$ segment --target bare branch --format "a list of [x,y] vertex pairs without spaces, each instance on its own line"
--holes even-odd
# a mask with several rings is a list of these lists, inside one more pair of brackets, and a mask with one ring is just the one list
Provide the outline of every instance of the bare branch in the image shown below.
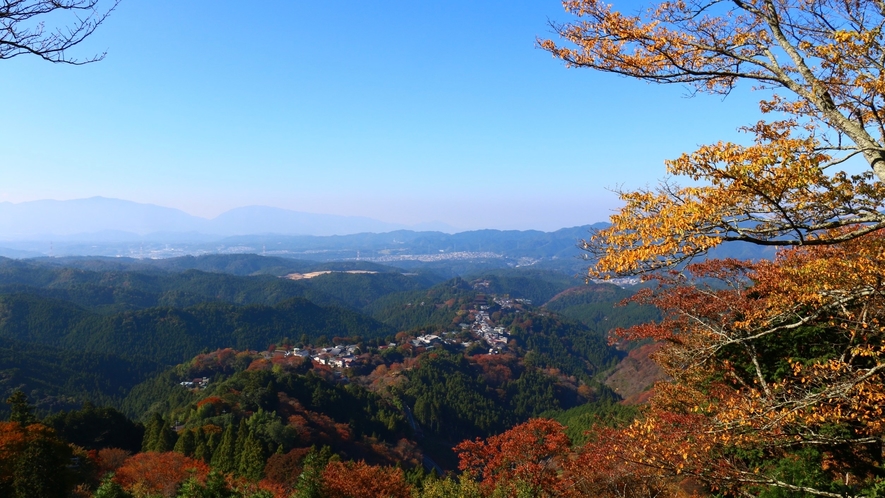
[[[116,8],[121,0],[114,0],[112,4],[104,10],[98,10],[100,0],[17,0],[3,2],[0,6],[0,59],[7,59],[26,54],[34,55],[51,62],[78,65],[86,64],[102,60],[105,56],[104,52],[81,60],[70,57],[65,53],[91,36]],[[68,14],[73,19],[70,24],[51,30],[45,28],[46,19],[51,16]]]

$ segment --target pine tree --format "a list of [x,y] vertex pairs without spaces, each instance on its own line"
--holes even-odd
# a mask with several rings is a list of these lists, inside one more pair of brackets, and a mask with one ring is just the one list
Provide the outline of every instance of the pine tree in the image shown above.
[[249,430],[244,443],[243,450],[238,454],[239,458],[239,474],[246,478],[257,481],[261,478],[265,464],[265,457],[262,443],[253,430]]
[[142,452],[153,451],[156,446],[159,435],[164,422],[162,418],[158,413],[154,413],[152,416],[150,421],[145,425],[145,431],[142,443]]
[[225,429],[220,443],[213,453],[211,464],[213,468],[225,473],[230,473],[235,469],[234,460],[236,432],[233,424],[229,424]]
[[196,446],[193,455],[195,459],[208,463],[211,461],[212,455],[211,451],[206,442],[200,440]]
[[320,498],[323,487],[322,473],[332,456],[330,447],[324,446],[319,452],[314,445],[310,450],[303,460],[303,468],[302,472],[299,476],[295,491],[291,498]]
[[28,402],[26,394],[22,390],[17,390],[5,401],[10,405],[11,413],[9,421],[13,422],[17,422],[23,425],[27,425],[35,423],[37,420],[33,413],[33,408]]
[[101,485],[96,490],[93,495],[93,498],[132,498],[132,495],[126,492],[120,485],[116,483],[109,477],[102,481]]
[[208,444],[208,439],[205,432],[201,426],[194,433],[194,448],[193,457],[207,463],[211,460],[211,450]]
[[245,418],[241,418],[237,430],[237,434],[235,447],[234,452],[234,456],[235,468],[237,465],[238,459],[244,450],[246,440],[249,435],[249,429],[247,426]]
[[180,435],[173,450],[189,457],[193,456],[197,445],[195,432],[191,430],[184,430]]
[[177,440],[177,435],[168,422],[164,421],[161,426],[157,436],[156,442],[153,451],[164,452],[173,451]]
[[65,466],[69,463],[70,449],[60,441],[41,437],[28,443],[15,462],[12,478],[13,498],[65,498],[67,494],[67,470]]
[[210,454],[213,454],[220,444],[222,438],[221,433],[217,432],[213,432],[207,436],[207,444]]

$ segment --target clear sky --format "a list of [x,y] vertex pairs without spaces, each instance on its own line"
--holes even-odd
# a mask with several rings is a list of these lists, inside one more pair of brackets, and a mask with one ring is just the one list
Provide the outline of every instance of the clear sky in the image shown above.
[[[754,97],[746,87],[724,100],[709,95],[688,99],[684,88],[656,86],[586,70],[569,70],[535,45],[535,37],[551,37],[547,19],[568,20],[556,0],[323,1],[124,0],[103,27],[70,55],[83,58],[107,49],[105,61],[80,67],[51,64],[29,56],[0,61],[0,142],[0,202],[105,196],[178,208],[198,216],[213,217],[232,207],[266,205],[308,212],[367,216],[390,222],[410,224],[438,220],[459,228],[554,229],[606,220],[618,201],[608,188],[649,186],[664,175],[663,161],[703,143],[740,138],[735,128],[758,120]],[[641,4],[614,2],[631,11]]]

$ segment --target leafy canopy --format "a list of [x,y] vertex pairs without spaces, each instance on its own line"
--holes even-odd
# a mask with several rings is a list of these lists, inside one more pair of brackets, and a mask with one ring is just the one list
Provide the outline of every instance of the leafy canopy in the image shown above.
[[[563,41],[539,40],[540,45],[570,66],[590,68],[652,82],[685,84],[694,92],[728,95],[742,79],[767,92],[759,107],[764,119],[742,129],[754,137],[750,145],[724,142],[705,145],[666,163],[669,173],[692,181],[687,188],[667,179],[655,189],[619,192],[625,206],[612,217],[612,226],[597,232],[583,245],[595,258],[590,278],[642,274],[659,281],[660,286],[642,291],[635,300],[660,308],[662,320],[618,332],[628,339],[656,339],[664,344],[656,359],[673,380],[658,385],[650,407],[628,428],[597,431],[590,444],[606,448],[606,459],[587,460],[585,483],[603,477],[614,461],[623,462],[648,484],[689,474],[715,492],[738,496],[876,496],[882,484],[885,390],[885,240],[880,230],[885,227],[885,61],[885,4],[876,1],[784,0],[680,0],[660,2],[635,15],[627,15],[598,0],[570,0],[563,3],[576,20],[552,26]],[[680,265],[730,240],[783,247],[775,260],[755,263],[729,260]],[[854,176],[840,171],[847,161],[865,161],[870,169]]]
[[[875,1],[843,2],[825,0],[677,1],[657,3],[636,15],[626,15],[597,0],[564,1],[564,7],[578,18],[574,22],[552,26],[564,41],[539,40],[540,46],[573,67],[585,67],[659,83],[676,83],[688,86],[694,92],[727,95],[742,80],[749,80],[757,88],[771,91],[759,106],[766,119],[743,129],[755,137],[752,146],[723,142],[704,146],[667,163],[669,173],[696,181],[702,186],[682,187],[668,180],[655,189],[619,193],[626,206],[611,219],[614,225],[595,234],[583,247],[599,258],[592,275],[634,274],[674,265],[727,241],[742,240],[760,244],[788,246],[839,243],[885,227],[882,205],[885,193],[880,181],[885,178],[885,75],[883,69],[885,8]],[[864,159],[872,169],[864,174],[846,175],[838,166],[855,157]]]

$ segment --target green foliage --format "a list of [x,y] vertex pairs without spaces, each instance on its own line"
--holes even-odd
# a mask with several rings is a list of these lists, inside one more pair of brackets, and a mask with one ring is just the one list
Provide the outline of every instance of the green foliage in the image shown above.
[[628,424],[635,419],[640,410],[635,406],[624,405],[609,401],[587,403],[562,411],[545,411],[539,415],[544,418],[551,418],[566,426],[566,434],[575,445],[580,445],[588,442],[588,432],[598,426],[618,427]]
[[318,296],[325,296],[333,301],[357,310],[362,310],[384,296],[428,288],[437,283],[439,279],[426,274],[415,274],[405,275],[399,272],[390,272],[370,274],[354,274],[337,272],[318,276],[309,280],[306,285],[308,289],[305,297],[319,303],[325,302]]
[[183,430],[179,435],[178,439],[175,444],[173,450],[186,456],[191,457],[194,455],[197,445],[195,432],[191,430]]
[[[765,474],[789,485],[800,487],[806,487],[829,492],[848,497],[851,491],[847,486],[841,485],[823,470],[823,455],[818,449],[805,447],[793,452],[787,457],[774,461],[768,460],[757,463],[773,469]],[[813,494],[774,486],[764,486],[757,490],[759,498],[802,498],[814,496]]]
[[461,306],[472,302],[476,294],[468,283],[460,278],[455,278],[426,290],[390,294],[379,299],[369,306],[365,307],[364,311],[380,321],[400,331],[435,326],[447,327],[451,325]]
[[520,422],[539,415],[543,411],[560,409],[562,405],[555,380],[535,369],[526,369],[515,382],[511,382],[507,386],[511,411]]
[[154,308],[105,316],[95,314],[62,302],[25,295],[0,296],[0,314],[6,318],[0,321],[0,338],[129,357],[148,357],[160,363],[177,363],[192,357],[202,350],[229,347],[261,350],[285,336],[296,337],[304,333],[315,339],[319,335],[379,337],[391,334],[392,329],[350,310],[319,306],[300,298],[291,299],[272,306],[255,305],[241,306],[219,303],[206,303],[184,309],[174,308]]
[[302,471],[298,478],[297,484],[294,492],[291,498],[321,498],[323,486],[322,479],[322,473],[324,469],[333,456],[331,449],[327,445],[318,450],[313,446],[305,457],[302,463]]
[[605,336],[581,324],[562,320],[554,316],[521,313],[507,316],[500,323],[508,329],[509,333],[524,350],[531,352],[531,360],[536,366],[557,368],[570,375],[574,375],[588,380],[595,374],[616,364],[622,355],[608,344]]
[[213,453],[211,464],[213,468],[225,473],[230,473],[237,469],[236,448],[236,430],[234,425],[230,424],[225,429],[220,444]]
[[[44,420],[45,424],[54,428],[57,434],[64,440],[89,450],[96,450],[106,448],[119,448],[134,452],[141,450],[145,428],[133,422],[120,412],[110,407],[97,407],[87,402],[82,409],[57,413]],[[156,438],[156,433],[152,436]]]
[[413,407],[413,415],[424,429],[436,434],[443,435],[454,440],[483,436],[504,430],[515,422],[514,414],[505,409],[505,403],[497,394],[476,377],[464,356],[439,353],[423,356],[418,367],[408,373],[408,383],[403,390]]
[[479,483],[466,474],[461,474],[457,479],[449,478],[426,482],[419,496],[422,498],[480,498],[484,496],[480,487]]
[[70,446],[56,437],[52,430],[37,423],[27,426],[6,427],[7,433],[3,434],[5,440],[4,451],[0,453],[0,496],[15,498],[65,498],[79,479],[75,468],[71,466],[73,452]]
[[480,280],[487,282],[488,286],[483,292],[501,295],[507,294],[512,298],[530,299],[534,305],[539,306],[565,290],[575,286],[577,282],[575,277],[567,274],[549,270],[542,270],[530,268],[518,268],[507,270],[500,270],[484,273],[477,276],[471,277],[471,281]]
[[[362,336],[368,346],[390,341],[397,330],[449,330],[465,319],[467,309],[486,303],[469,282],[458,278],[427,288],[435,277],[392,272],[369,275],[335,273],[297,282],[267,276],[241,277],[197,271],[100,271],[21,266],[13,271],[0,260],[0,290],[16,288],[21,293],[0,295],[0,357],[17,361],[11,375],[0,374],[0,390],[11,377],[43,395],[55,384],[59,398],[73,392],[82,399],[111,404],[147,421],[144,432],[116,410],[87,406],[52,416],[47,422],[67,439],[87,449],[118,447],[149,451],[175,451],[210,463],[215,469],[255,480],[261,478],[268,455],[321,443],[325,450],[312,452],[299,479],[297,496],[316,496],[321,487],[320,475],[333,450],[354,458],[370,457],[386,444],[390,448],[412,433],[405,414],[395,404],[409,406],[420,428],[442,440],[489,436],[548,409],[567,409],[586,397],[577,395],[578,377],[586,382],[619,358],[597,330],[527,307],[517,312],[493,307],[494,317],[512,333],[512,362],[507,365],[437,349],[420,357],[390,384],[380,383],[382,395],[365,389],[353,371],[336,381],[331,372],[307,363],[299,367],[253,363],[256,355],[220,347],[261,350],[299,337],[304,344],[330,338]],[[541,303],[574,283],[570,278],[552,272],[520,269],[483,274],[490,286],[481,293],[504,293]],[[388,349],[374,364],[408,361],[418,353],[404,349]],[[182,487],[182,496],[213,496],[210,485],[193,481]],[[372,312],[375,320],[341,307],[319,306],[301,296]],[[179,382],[208,376],[209,387],[199,390],[184,389]],[[261,261],[243,259],[237,272],[262,271]],[[415,484],[434,481],[416,469],[406,473]],[[192,359],[156,374],[158,366]],[[170,426],[172,420],[185,425],[177,436]],[[456,486],[468,497],[472,489],[462,482]],[[25,350],[30,362],[17,360]],[[485,362],[499,370],[486,371]],[[288,424],[293,414],[298,427]],[[211,396],[215,401],[196,405]]]
[[93,494],[93,498],[132,498],[132,495],[128,493],[118,484],[113,481],[111,475],[104,479]]
[[175,498],[235,498],[240,494],[229,489],[225,479],[224,474],[215,469],[213,469],[206,478],[205,484],[201,484],[196,478],[192,477],[184,482],[178,492]]
[[660,314],[655,308],[648,306],[641,306],[634,303],[622,304],[624,300],[632,296],[634,292],[632,289],[623,289],[615,285],[606,283],[599,284],[589,283],[579,287],[574,287],[560,294],[545,304],[545,308],[562,316],[581,323],[603,335],[614,329],[621,328],[628,328],[635,325],[655,321],[660,318]]
[[[0,394],[5,400],[16,388],[27,392],[35,404],[35,412],[39,414],[76,409],[85,401],[100,405],[118,406],[125,395],[133,386],[147,378],[158,370],[158,365],[154,361],[141,358],[125,358],[115,355],[63,349],[49,345],[38,345],[0,337]],[[8,408],[7,404],[0,404],[0,419]]]
[[241,434],[245,432],[247,435],[244,439],[242,447],[238,454],[238,471],[240,475],[248,479],[255,481],[259,480],[262,476],[263,470],[265,465],[265,461],[268,455],[265,454],[264,447],[261,440],[257,437],[254,430],[248,430],[241,426]]
[[28,402],[27,396],[21,390],[16,390],[5,402],[10,405],[10,416],[9,420],[12,422],[16,422],[22,425],[29,425],[37,421],[34,415],[34,409]]

